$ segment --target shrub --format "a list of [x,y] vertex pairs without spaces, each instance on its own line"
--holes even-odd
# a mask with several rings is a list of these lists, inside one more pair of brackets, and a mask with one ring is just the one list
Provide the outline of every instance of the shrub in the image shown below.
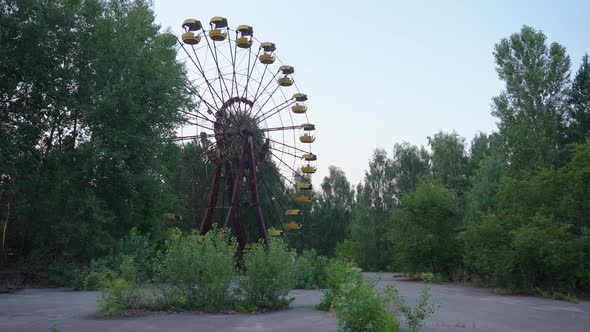
[[289,291],[295,286],[295,269],[294,271],[295,252],[288,249],[285,243],[280,239],[273,239],[268,247],[261,245],[246,252],[243,257],[244,269],[244,276],[241,281],[242,299],[242,309],[251,311],[257,308],[279,308],[288,306],[292,302],[293,298],[287,298]]
[[86,290],[95,290],[99,289],[99,284],[102,280],[100,279],[109,275],[108,271],[114,272],[115,274],[120,272],[120,267],[124,258],[132,257],[137,267],[137,276],[138,282],[144,282],[151,281],[154,276],[153,262],[157,254],[156,245],[150,240],[149,235],[141,235],[134,227],[129,234],[117,243],[115,253],[98,259],[93,259],[86,267],[79,269],[75,272],[71,283],[74,288]]
[[138,277],[138,269],[133,257],[127,256],[123,256],[120,268],[121,272],[117,274],[109,270],[105,271],[102,276],[96,277],[99,281],[99,287],[102,292],[98,300],[99,304],[99,313],[106,316],[116,316],[121,315],[132,309],[137,309],[141,307],[143,300],[137,283]]
[[358,265],[360,263],[359,252],[359,243],[348,239],[337,244],[335,250],[335,258],[345,261],[352,262]]
[[166,248],[159,261],[158,280],[158,293],[162,298],[156,299],[160,304],[171,303],[186,309],[208,311],[215,311],[233,308],[234,297],[230,287],[236,279],[237,274],[235,257],[237,246],[235,239],[229,237],[227,231],[217,230],[209,231],[203,238],[195,234],[184,236],[174,236],[166,242]]
[[342,285],[334,307],[337,315],[339,328],[343,331],[362,332],[366,331],[371,332],[375,331],[382,332],[386,331],[389,332],[398,331],[398,321],[396,316],[388,310],[386,297],[375,289],[373,283],[363,280],[360,282],[353,282]]
[[319,308],[321,310],[330,310],[333,306],[337,297],[340,293],[342,286],[348,284],[357,284],[363,281],[363,277],[360,268],[355,264],[350,262],[346,262],[336,259],[332,259],[326,267],[326,279],[325,288],[323,291],[323,296]]
[[414,308],[407,304],[404,298],[400,294],[398,289],[393,285],[387,285],[385,291],[390,302],[394,305],[394,307],[406,317],[406,324],[410,332],[414,332],[421,331],[424,324],[424,320],[438,309],[438,305],[430,304],[430,287],[428,286],[423,287],[417,302]]
[[296,256],[295,263],[295,267],[296,279],[295,288],[302,289],[316,289],[323,286],[325,282],[325,268],[328,262],[327,258],[323,256],[318,256],[314,249],[304,251],[299,255]]

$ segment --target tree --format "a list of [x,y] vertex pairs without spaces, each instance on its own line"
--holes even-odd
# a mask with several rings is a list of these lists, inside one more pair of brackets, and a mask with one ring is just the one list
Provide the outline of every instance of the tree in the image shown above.
[[501,187],[502,181],[505,175],[505,165],[494,153],[483,160],[472,178],[471,188],[467,193],[465,217],[467,222],[478,222],[483,215],[494,210],[498,206],[498,201],[496,194]]
[[574,79],[569,96],[570,107],[568,109],[567,118],[568,126],[567,130],[568,142],[573,143],[584,143],[590,136],[590,64],[588,54],[585,54],[582,59],[582,63]]
[[391,161],[384,150],[375,150],[373,157],[369,164],[369,171],[365,173],[365,181],[357,186],[355,207],[353,211],[353,220],[351,226],[352,239],[359,244],[361,264],[364,268],[372,270],[382,270],[386,268],[390,260],[389,251],[389,244],[386,236],[389,225],[389,212],[396,204],[397,200],[395,196],[393,176],[393,170],[391,166]]
[[521,290],[531,290],[536,288],[555,289],[562,291],[589,290],[590,284],[590,207],[590,142],[575,147],[571,161],[561,168],[547,168],[535,174],[523,177],[506,179],[496,195],[496,208],[483,215],[480,222],[470,224],[462,237],[465,244],[465,261],[477,278],[501,286]]
[[415,191],[419,179],[423,176],[429,174],[430,156],[423,146],[419,148],[407,142],[402,142],[404,143],[394,145],[392,161],[393,175],[395,179],[395,194],[398,201],[402,199],[405,194]]
[[432,137],[428,137],[428,141],[432,151],[432,170],[434,177],[440,179],[443,184],[457,195],[462,196],[468,183],[469,169],[468,158],[465,149],[465,139],[456,133],[445,133],[441,131],[437,133]]
[[563,133],[562,122],[567,103],[567,91],[569,79],[570,59],[564,47],[557,43],[553,43],[548,47],[546,43],[546,37],[542,32],[524,25],[521,31],[501,40],[495,47],[494,54],[499,78],[505,82],[505,90],[498,96],[493,98],[493,115],[499,119],[499,132],[505,141],[503,153],[512,173],[524,172],[539,168],[559,164],[562,150]]
[[354,192],[343,171],[335,166],[329,166],[329,175],[323,179],[321,187],[323,191],[318,194],[308,224],[312,231],[307,233],[311,247],[317,250],[318,254],[325,255],[332,255],[337,244],[347,238],[352,217],[352,211],[354,200]]
[[429,181],[425,179],[418,186],[415,192],[405,196],[399,209],[394,210],[391,216],[391,229],[389,233],[392,248],[393,264],[396,268],[409,272],[421,272],[425,271],[449,275],[459,266],[461,254],[460,243],[457,238],[457,228],[461,222],[457,211],[452,193],[438,181]]
[[[46,262],[74,263],[104,254],[134,226],[145,232],[158,233],[164,222],[162,214],[179,206],[172,189],[167,155],[170,151],[168,140],[181,120],[179,109],[190,107],[182,65],[176,61],[175,38],[167,34],[161,34],[148,4],[144,1],[115,0],[111,1],[8,1],[0,4],[1,25],[0,40],[2,76],[0,86],[0,139],[2,146],[1,185],[14,192],[18,201],[13,243],[19,243],[20,254],[36,257],[43,268],[48,268]],[[69,270],[52,264],[62,272]]]

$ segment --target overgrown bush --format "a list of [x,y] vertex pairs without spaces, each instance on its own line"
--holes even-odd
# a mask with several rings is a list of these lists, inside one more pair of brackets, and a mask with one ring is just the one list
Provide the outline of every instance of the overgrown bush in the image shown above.
[[156,244],[150,239],[149,234],[142,235],[134,227],[128,235],[117,242],[114,254],[97,259],[91,260],[87,266],[77,270],[71,283],[74,288],[88,290],[95,290],[99,289],[99,285],[107,276],[121,272],[120,268],[125,258],[133,258],[134,263],[137,267],[137,273],[136,277],[138,282],[148,282],[152,280],[154,276],[154,260],[157,254]]
[[125,314],[129,310],[138,309],[143,306],[144,299],[140,291],[137,281],[139,277],[138,267],[133,257],[123,255],[120,267],[120,273],[113,272],[112,270],[106,270],[100,275],[95,272],[99,288],[102,292],[98,300],[99,306],[99,313],[106,316],[116,316]]
[[373,283],[362,279],[360,282],[350,282],[342,285],[334,307],[337,315],[339,328],[343,331],[358,332],[393,332],[398,331],[399,322],[396,315],[388,310],[387,299],[384,295],[376,290]]
[[295,263],[295,267],[296,279],[295,288],[302,289],[316,289],[322,287],[325,282],[325,268],[328,262],[327,258],[323,256],[318,256],[314,249],[303,251],[301,254],[296,256]]
[[359,254],[359,243],[354,241],[347,239],[336,245],[335,252],[335,257],[340,260],[352,262],[358,265],[360,261]]
[[386,285],[385,292],[389,302],[391,302],[397,311],[401,312],[406,318],[405,322],[409,331],[410,332],[417,332],[423,330],[424,320],[431,315],[438,309],[438,305],[430,303],[430,286],[425,286],[423,287],[414,308],[409,305],[401,295],[395,285]]
[[353,263],[343,261],[336,259],[332,259],[326,267],[326,279],[325,288],[323,291],[323,296],[318,309],[326,311],[329,310],[333,307],[342,287],[347,284],[357,284],[363,281],[363,277],[360,268]]
[[164,306],[173,304],[184,309],[204,311],[217,311],[233,308],[235,298],[231,286],[236,279],[237,275],[235,254],[237,250],[237,243],[226,231],[218,230],[212,230],[202,237],[194,234],[184,236],[176,235],[166,241],[166,248],[159,260],[157,291],[157,306]]
[[296,253],[288,249],[285,243],[280,239],[273,239],[268,248],[263,245],[257,247],[246,252],[243,257],[244,269],[244,275],[240,282],[242,293],[241,309],[248,311],[252,311],[258,308],[280,308],[288,306],[294,300],[288,297],[289,292],[294,286],[296,281],[295,268],[294,270]]

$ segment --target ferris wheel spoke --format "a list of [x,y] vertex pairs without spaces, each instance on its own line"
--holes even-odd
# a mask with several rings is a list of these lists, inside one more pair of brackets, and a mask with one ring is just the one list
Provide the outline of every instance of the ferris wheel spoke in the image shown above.
[[311,151],[307,151],[294,146],[292,146],[288,144],[281,142],[268,138],[270,142],[271,142],[283,145],[287,147],[289,147],[294,150],[297,151],[304,153],[311,153]]
[[[209,91],[212,95],[217,94],[216,92],[212,87],[203,71],[199,58],[196,53],[196,51],[194,47],[192,48],[195,55],[196,61],[191,57],[189,52],[186,49],[183,44],[181,44],[182,48],[184,51],[188,56],[188,57],[195,66],[199,71],[207,84]],[[213,100],[216,106],[215,109],[219,108],[218,107],[217,102],[214,98]],[[217,95],[217,96],[220,100],[222,103],[222,99]],[[186,78],[186,74],[184,74],[185,76]]]
[[256,64],[256,58],[257,60],[260,53],[260,49],[259,47],[257,54],[256,53],[254,64],[252,65],[252,69],[250,69],[251,61],[251,56],[253,52],[249,49],[248,56],[248,62],[246,70],[246,82],[242,97],[245,97],[248,91],[248,85]]
[[[262,122],[278,113],[283,110],[293,105],[296,102],[293,100],[287,100],[282,103],[264,112],[255,118],[256,122],[258,123]],[[273,112],[272,115],[268,113]]]
[[[255,119],[264,108],[269,101],[271,101],[272,97],[280,87],[281,86],[277,84],[276,88],[269,94],[266,100],[262,104],[254,115]],[[269,83],[270,85],[270,82]]]

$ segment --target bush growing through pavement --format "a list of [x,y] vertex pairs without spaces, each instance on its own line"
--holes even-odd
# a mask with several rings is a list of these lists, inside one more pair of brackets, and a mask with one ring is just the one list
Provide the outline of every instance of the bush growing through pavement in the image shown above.
[[340,293],[342,287],[347,284],[357,284],[363,281],[363,277],[360,268],[353,263],[336,259],[332,259],[326,267],[326,279],[325,288],[323,291],[323,296],[319,308],[321,310],[327,311],[332,308],[337,297]]
[[[406,324],[410,332],[415,332],[422,331],[425,319],[436,311],[440,306],[430,303],[430,287],[427,285],[423,287],[417,302],[414,308],[407,304],[405,300],[394,285],[387,285],[385,289],[388,299],[394,306],[394,307],[406,317]],[[429,282],[428,279],[424,279],[425,282]]]
[[237,249],[237,242],[229,236],[227,231],[219,230],[212,230],[202,237],[194,234],[183,236],[176,235],[166,242],[166,248],[159,261],[158,278],[158,283],[155,301],[164,306],[173,304],[184,309],[208,311],[217,311],[233,308],[235,298],[230,286],[236,280],[237,274],[235,257]]
[[304,250],[302,253],[296,256],[295,263],[295,272],[297,277],[296,279],[295,288],[300,289],[316,289],[322,287],[325,282],[325,268],[328,263],[328,259],[323,256],[318,256],[315,250]]
[[294,265],[296,254],[294,251],[288,249],[285,243],[280,239],[273,239],[267,249],[262,243],[257,247],[245,252],[243,257],[244,269],[244,275],[240,282],[242,291],[241,300],[242,309],[248,311],[252,311],[258,308],[279,308],[286,307],[291,303],[293,299],[288,297],[289,291],[294,287],[296,280]]
[[113,272],[112,270],[106,270],[103,276],[97,276],[99,289],[103,292],[98,299],[99,307],[99,313],[106,316],[115,316],[124,314],[129,310],[138,309],[143,306],[143,298],[138,286],[138,268],[133,257],[123,255],[120,267],[120,273]]
[[388,300],[385,295],[375,290],[373,283],[362,279],[360,282],[350,282],[342,285],[334,306],[337,316],[339,328],[343,331],[358,332],[394,332],[398,331],[399,323],[396,315],[388,310]]

